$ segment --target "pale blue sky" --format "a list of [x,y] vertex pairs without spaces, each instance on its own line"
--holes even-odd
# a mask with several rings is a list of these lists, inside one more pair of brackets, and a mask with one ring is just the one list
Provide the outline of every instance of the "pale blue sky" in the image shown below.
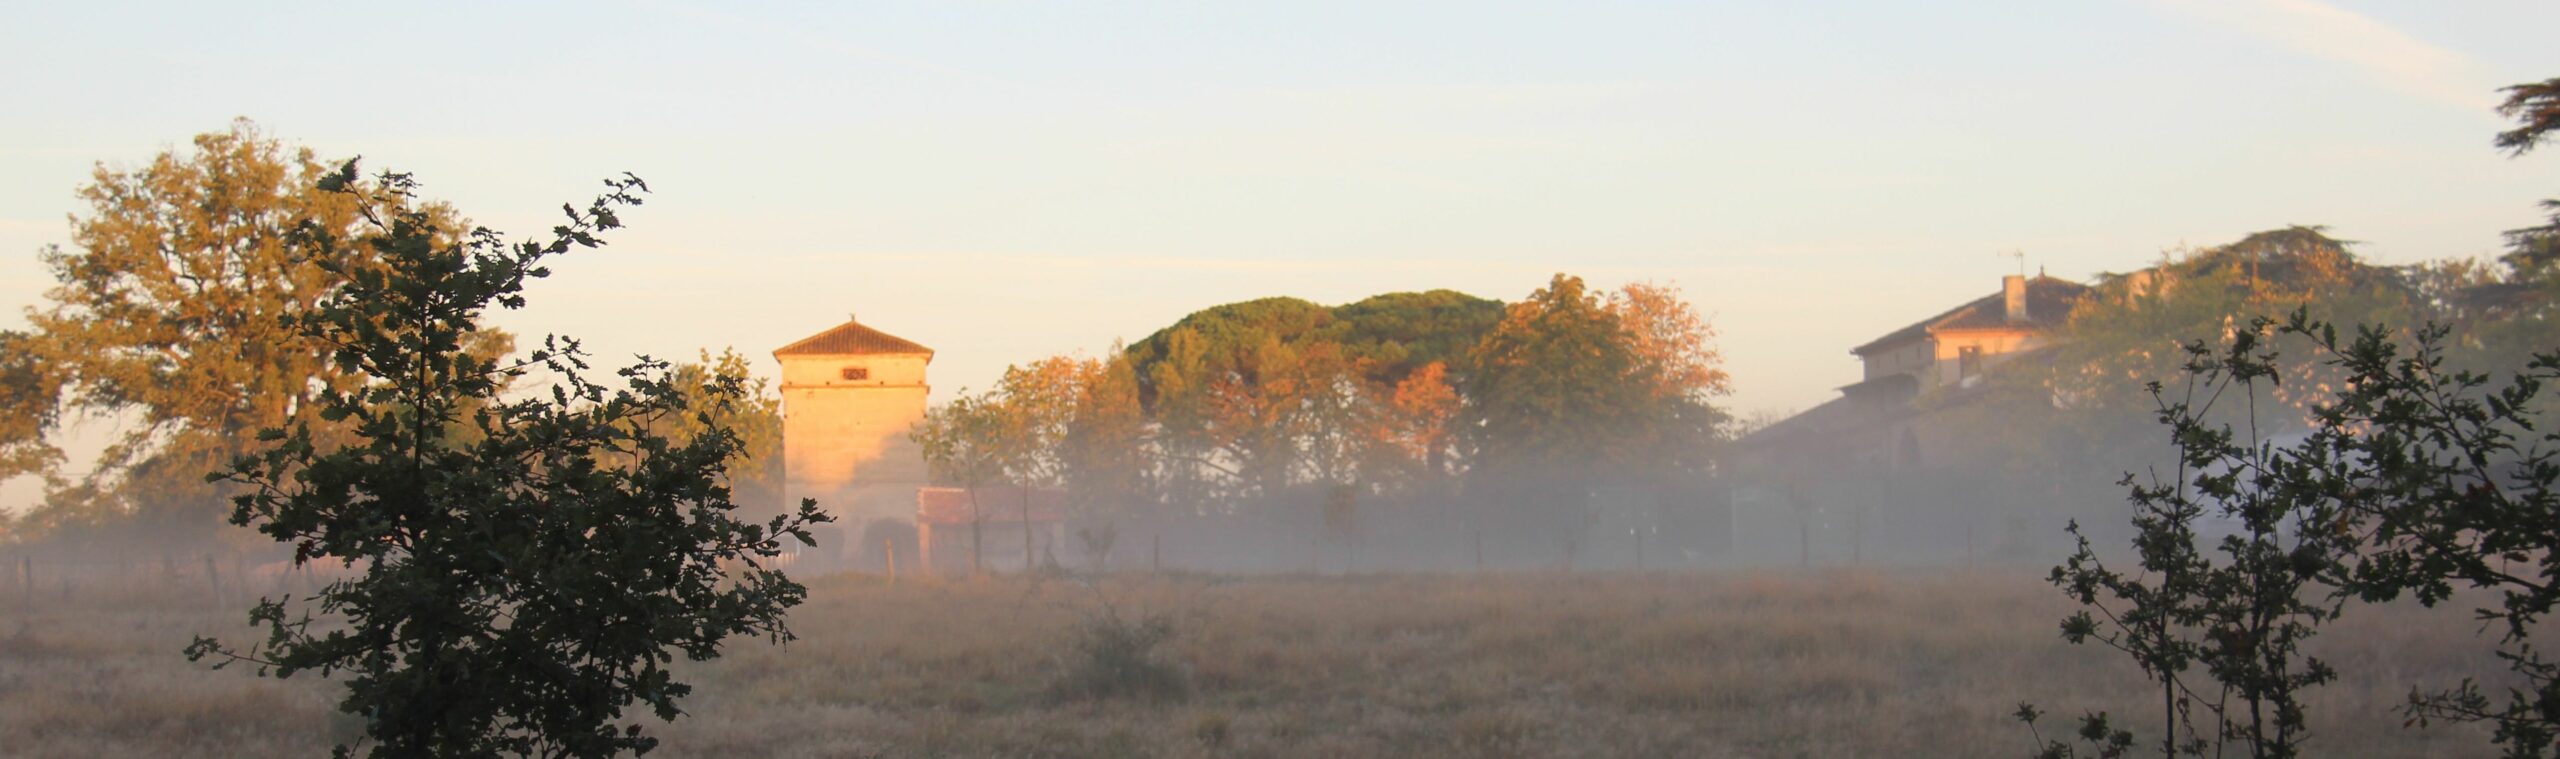
[[2532,201],[2560,193],[2560,154],[2508,161],[2489,147],[2495,86],[2560,75],[2560,5],[2545,1],[2023,0],[2012,2],[1664,3],[696,3],[207,4],[12,3],[0,34],[0,327],[18,327],[47,282],[35,251],[62,239],[92,162],[129,165],[245,114],[283,138],[419,175],[430,193],[509,233],[547,229],[559,203],[591,196],[597,178],[629,169],[658,191],[608,250],[574,255],[504,327],[576,335],[607,356],[734,345],[755,356],[858,311],[865,322],[938,348],[936,391],[985,387],[1005,364],[1132,339],[1204,305],[1275,294],[1336,303],[1380,292],[1445,287],[1511,300],[1566,270],[1608,287],[1637,278],[1677,282],[1719,328],[1743,412],[1801,409],[1857,376],[1848,346],[1995,288],[2013,248],[2059,277],[2129,270],[2182,243],[2211,244],[2284,223],[2326,224],[2382,262],[2494,254],[2498,231],[2535,222]]

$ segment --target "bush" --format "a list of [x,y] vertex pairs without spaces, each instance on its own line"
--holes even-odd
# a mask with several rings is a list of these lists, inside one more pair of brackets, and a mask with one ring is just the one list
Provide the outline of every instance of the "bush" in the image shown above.
[[[375,194],[355,196],[367,220],[367,237],[346,240],[305,224],[292,243],[311,255],[360,244],[381,252],[382,268],[339,272],[346,282],[288,324],[332,351],[326,358],[358,382],[320,389],[319,424],[299,420],[258,434],[268,449],[210,477],[241,486],[231,519],[292,546],[295,566],[330,561],[357,572],[305,597],[263,598],[249,616],[268,635],[239,650],[200,636],[186,651],[191,659],[253,664],[266,676],[343,675],[341,710],[363,717],[372,755],[601,757],[650,750],[657,742],[623,714],[634,703],[669,721],[690,689],[667,665],[677,657],[713,659],[732,635],[789,639],[782,617],[806,592],[771,566],[786,538],[810,543],[809,527],[831,520],[811,503],[761,524],[737,518],[726,472],[744,452],[741,436],[721,422],[746,399],[742,378],[727,375],[690,388],[662,361],[619,370],[619,388],[591,380],[575,341],[554,337],[521,362],[502,363],[467,350],[485,309],[522,307],[525,281],[547,275],[544,259],[595,245],[645,187],[626,175],[584,211],[573,207],[549,241],[508,244],[485,228],[457,238],[406,201],[413,185],[405,175],[384,174]],[[545,394],[513,392],[536,371],[556,377]],[[320,189],[354,194],[352,161]],[[681,441],[665,432],[686,422],[695,433]]]
[[1059,701],[1134,698],[1149,701],[1179,700],[1190,694],[1189,673],[1177,664],[1165,660],[1157,650],[1176,635],[1173,617],[1160,613],[1123,614],[1115,607],[1105,604],[1100,614],[1089,616],[1076,630],[1062,659],[1062,674],[1051,686],[1051,696]]

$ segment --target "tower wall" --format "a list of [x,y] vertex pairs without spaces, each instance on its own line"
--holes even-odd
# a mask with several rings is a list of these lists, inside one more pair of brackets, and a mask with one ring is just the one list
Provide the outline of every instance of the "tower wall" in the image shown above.
[[[782,365],[785,504],[795,506],[803,498],[816,498],[821,508],[835,515],[847,541],[858,540],[876,520],[912,524],[917,488],[927,484],[927,472],[920,447],[909,439],[910,430],[925,416],[929,391],[925,376],[928,354],[867,355],[794,355],[778,357]],[[860,378],[847,378],[847,369],[859,370]],[[821,552],[832,553],[842,548],[819,546]],[[860,555],[864,546],[855,546],[849,555]]]

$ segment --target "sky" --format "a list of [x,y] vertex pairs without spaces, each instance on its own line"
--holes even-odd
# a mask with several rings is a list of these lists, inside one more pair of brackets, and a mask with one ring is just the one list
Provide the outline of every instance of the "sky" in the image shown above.
[[[626,170],[653,189],[605,249],[571,255],[496,324],[523,336],[570,334],[607,359],[735,347],[772,372],[771,350],[851,316],[935,348],[934,398],[988,386],[1005,366],[1059,353],[1098,354],[1209,305],[1281,294],[1333,305],[1384,292],[1446,288],[1509,301],[1565,271],[1604,288],[1639,280],[1677,284],[1716,328],[1742,414],[1775,414],[1816,405],[1859,374],[1849,347],[1986,293],[2021,266],[2072,280],[2145,267],[2168,249],[2228,242],[2257,229],[2319,223],[2382,264],[2497,254],[2500,231],[2539,222],[2533,201],[2560,193],[2560,154],[2510,159],[2490,147],[2498,86],[2560,76],[2560,5],[2546,1],[2132,0],[1965,2],[1183,2],[701,3],[643,1],[541,3],[8,3],[0,35],[0,249],[0,329],[21,328],[51,281],[37,253],[66,240],[78,189],[97,167],[132,167],[244,115],[283,140],[418,176],[426,194],[501,232],[536,234]],[[23,480],[0,487],[0,509],[35,497]]]

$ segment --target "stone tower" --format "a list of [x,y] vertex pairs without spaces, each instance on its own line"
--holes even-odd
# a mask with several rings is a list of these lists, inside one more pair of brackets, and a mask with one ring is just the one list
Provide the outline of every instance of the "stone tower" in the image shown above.
[[[858,541],[880,521],[912,528],[918,488],[929,482],[921,450],[909,437],[910,429],[925,416],[929,389],[925,372],[934,354],[929,348],[850,321],[775,350],[782,372],[785,506],[795,508],[802,498],[816,498],[823,509],[835,515],[848,540]],[[837,546],[821,546],[818,550],[836,552]]]

